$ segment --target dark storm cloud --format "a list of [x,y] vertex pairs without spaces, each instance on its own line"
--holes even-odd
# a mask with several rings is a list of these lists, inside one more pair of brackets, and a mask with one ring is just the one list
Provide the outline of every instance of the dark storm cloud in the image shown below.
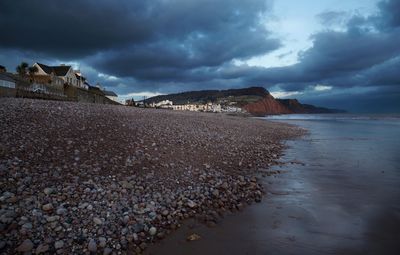
[[[73,0],[63,1],[44,0],[39,3],[28,0],[17,1],[11,0],[0,1],[0,22],[3,28],[2,32],[8,36],[0,41],[0,47],[35,51],[45,54],[61,56],[65,58],[80,58],[100,52],[110,50],[116,55],[107,54],[111,62],[128,52],[130,54],[120,61],[120,66],[113,68],[123,74],[130,72],[122,70],[127,61],[136,67],[142,63],[144,69],[153,59],[155,64],[169,65],[178,60],[183,60],[193,65],[202,65],[208,57],[214,63],[204,63],[216,65],[233,58],[244,58],[263,53],[278,47],[280,43],[276,40],[267,39],[267,32],[259,22],[260,15],[269,9],[266,2],[254,0],[242,1],[227,0],[219,1],[206,0],[200,1],[175,0],[171,1],[156,0],[152,1],[131,0],[113,1],[97,0],[81,1]],[[161,56],[166,52],[168,56]],[[109,60],[105,58],[103,62]]]
[[117,90],[120,94],[135,91],[175,92],[184,90],[252,86],[278,87],[286,91],[306,91],[317,84],[332,86],[334,90],[354,87],[367,88],[381,88],[381,99],[386,95],[392,99],[398,94],[387,88],[400,86],[400,0],[386,0],[379,2],[376,14],[368,16],[340,11],[329,10],[316,17],[325,28],[311,37],[313,46],[299,54],[298,63],[290,66],[269,68],[235,65],[235,60],[244,60],[271,52],[281,47],[282,41],[273,37],[264,24],[271,11],[269,1],[255,0],[240,1],[232,0],[204,0],[200,1],[182,0],[164,0],[142,1],[125,0],[117,1],[95,0],[80,1],[76,0],[43,0],[39,2],[27,0],[1,0],[0,5],[0,22],[3,36],[0,41],[0,62],[14,66],[21,60],[52,62],[69,61],[80,63],[93,83],[98,81]]

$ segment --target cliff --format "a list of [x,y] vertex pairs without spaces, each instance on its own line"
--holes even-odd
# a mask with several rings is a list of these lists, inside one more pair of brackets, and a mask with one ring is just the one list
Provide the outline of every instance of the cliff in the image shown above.
[[287,114],[292,113],[288,108],[273,97],[273,96],[269,94],[265,96],[265,97],[258,101],[244,105],[243,107],[245,110],[253,115],[258,116],[263,116],[273,114]]

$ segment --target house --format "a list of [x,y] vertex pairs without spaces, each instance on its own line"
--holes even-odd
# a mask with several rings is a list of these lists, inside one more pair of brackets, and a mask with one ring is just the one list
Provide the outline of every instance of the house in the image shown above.
[[16,81],[11,77],[13,76],[6,74],[8,73],[0,73],[0,86],[4,88],[10,88],[15,89],[16,87]]
[[173,104],[173,102],[169,100],[164,100],[156,103],[154,102],[150,104],[151,107],[162,108],[173,108],[171,107]]
[[12,74],[7,73],[3,72],[5,73],[0,73],[0,97],[15,97],[16,95],[16,82],[13,78]]
[[38,70],[35,75],[35,80],[41,76],[45,78],[50,78],[55,85],[66,84],[84,89],[88,90],[89,88],[85,83],[85,78],[81,74],[79,70],[73,70],[72,66],[65,65],[55,66],[49,66],[39,63],[35,63],[33,66],[37,67]]
[[120,102],[118,100],[118,95],[112,91],[110,91],[104,90],[103,92],[106,97],[116,102]]

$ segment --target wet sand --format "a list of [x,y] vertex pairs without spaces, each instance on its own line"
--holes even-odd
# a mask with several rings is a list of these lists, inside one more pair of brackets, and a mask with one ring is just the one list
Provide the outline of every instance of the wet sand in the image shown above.
[[[262,203],[250,206],[238,214],[226,216],[215,228],[209,228],[201,224],[191,222],[160,243],[150,248],[147,254],[400,254],[400,157],[398,153],[400,142],[400,127],[398,122],[388,121],[295,121],[289,122],[308,129],[311,133],[302,139],[288,142],[289,148],[281,161],[287,163],[276,168],[284,173],[263,178],[267,193]],[[201,236],[200,240],[188,242],[184,239],[193,232]]]

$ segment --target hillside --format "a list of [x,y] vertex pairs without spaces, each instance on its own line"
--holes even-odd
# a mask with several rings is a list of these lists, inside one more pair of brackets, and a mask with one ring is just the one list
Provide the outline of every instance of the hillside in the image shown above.
[[332,113],[345,112],[341,110],[331,109],[306,104],[302,104],[296,99],[275,99],[264,87],[251,87],[247,88],[222,90],[214,90],[192,91],[166,95],[162,95],[146,99],[147,104],[159,102],[165,100],[171,100],[175,105],[184,104],[202,104],[210,102],[223,105],[233,105],[244,109],[251,114],[257,116],[261,116],[273,114],[313,113]]
[[201,103],[213,102],[214,103],[223,103],[234,102],[240,105],[244,105],[250,102],[255,102],[270,94],[265,88],[259,87],[250,87],[248,88],[238,89],[218,90],[214,90],[192,91],[173,94],[163,95],[153,97],[146,99],[146,103],[154,103],[159,102],[165,100],[171,100],[174,104]]

